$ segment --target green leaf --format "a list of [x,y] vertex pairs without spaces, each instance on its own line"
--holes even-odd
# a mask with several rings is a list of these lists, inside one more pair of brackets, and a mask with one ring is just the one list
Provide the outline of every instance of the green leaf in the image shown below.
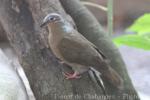
[[114,43],[118,46],[125,45],[134,47],[139,48],[141,48],[145,50],[150,50],[150,39],[142,36],[136,35],[124,35],[113,39]]
[[150,38],[150,13],[146,13],[148,14],[145,14],[136,20],[133,25],[128,28],[127,31],[130,31],[135,32],[139,35],[145,35],[145,34],[149,36]]

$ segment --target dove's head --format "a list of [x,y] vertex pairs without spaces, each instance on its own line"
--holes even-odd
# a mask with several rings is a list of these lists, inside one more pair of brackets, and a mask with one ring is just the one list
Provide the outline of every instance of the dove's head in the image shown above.
[[63,31],[68,32],[72,31],[73,28],[71,24],[64,19],[60,14],[56,13],[51,13],[49,14],[44,18],[42,23],[41,26],[41,27],[48,26],[49,31],[52,31],[50,32],[56,34],[57,32],[60,33]]
[[48,14],[43,20],[43,24],[42,22],[41,27],[43,27],[49,24],[52,24],[63,20],[62,16],[60,14],[56,13],[52,13]]

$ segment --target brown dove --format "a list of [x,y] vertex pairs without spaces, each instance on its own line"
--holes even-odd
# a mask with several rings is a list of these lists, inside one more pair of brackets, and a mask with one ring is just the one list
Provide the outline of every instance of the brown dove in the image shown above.
[[99,74],[96,74],[96,77],[97,75],[99,80],[100,76],[100,75],[101,73],[102,77],[103,77],[111,84],[117,88],[121,88],[123,83],[122,79],[114,69],[112,69],[103,53],[93,44],[89,41],[76,30],[72,27],[70,23],[65,20],[60,14],[54,13],[50,13],[45,17],[41,26],[41,27],[46,26],[48,26],[49,32],[48,40],[49,44],[50,47],[55,56],[63,62],[71,67],[74,71],[74,73],[65,73],[65,76],[67,79],[80,78],[81,74],[90,70],[91,70],[96,73],[99,72]]

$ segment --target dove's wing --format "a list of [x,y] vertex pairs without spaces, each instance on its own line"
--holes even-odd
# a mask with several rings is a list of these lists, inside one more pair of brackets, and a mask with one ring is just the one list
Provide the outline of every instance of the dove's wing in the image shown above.
[[71,63],[81,64],[82,65],[89,66],[93,66],[98,65],[99,67],[100,62],[103,62],[104,61],[104,57],[105,57],[97,48],[97,47],[90,42],[79,33],[76,32],[78,31],[73,31],[77,33],[70,33],[70,35],[68,35],[61,40],[58,46],[59,51],[62,57],[67,61]]

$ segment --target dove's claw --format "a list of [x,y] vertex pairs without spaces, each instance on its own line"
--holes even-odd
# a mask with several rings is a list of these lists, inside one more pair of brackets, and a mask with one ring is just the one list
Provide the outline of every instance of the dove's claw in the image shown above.
[[67,78],[65,79],[74,79],[81,78],[81,76],[76,72],[72,73],[68,73],[66,72],[62,74]]

